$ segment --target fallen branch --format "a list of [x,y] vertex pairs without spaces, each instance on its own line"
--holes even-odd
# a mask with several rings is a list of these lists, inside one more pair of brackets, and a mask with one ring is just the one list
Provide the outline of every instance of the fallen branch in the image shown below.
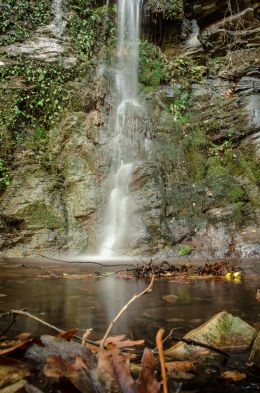
[[159,329],[156,336],[156,343],[158,350],[161,368],[162,379],[163,387],[163,391],[164,393],[168,393],[167,378],[165,364],[163,348],[162,339],[164,332],[164,330],[163,329]]
[[230,356],[230,355],[223,351],[213,346],[209,345],[200,342],[194,341],[196,340],[181,338],[177,338],[172,336],[171,338],[173,341],[186,343],[186,344],[190,345],[197,346],[205,348],[222,355],[223,356],[229,358]]
[[59,279],[64,277],[61,275],[59,275],[55,273],[53,273],[45,268],[46,267],[40,266],[41,267],[27,264],[23,264],[22,267],[29,269],[27,268],[33,269],[37,269],[42,271],[51,278]]
[[61,262],[68,264],[75,264],[73,263],[82,264],[91,264],[100,266],[105,267],[109,266],[110,267],[127,266],[136,266],[133,264],[123,263],[115,264],[103,263],[92,261],[83,261],[71,260],[71,261],[60,259],[49,257],[43,255],[39,255],[39,257],[47,259],[52,261]]
[[[24,310],[11,310],[11,311],[4,313],[0,314],[0,319],[4,317],[10,316],[14,316],[19,315],[25,316],[38,322],[39,323],[52,329],[59,333],[63,333],[67,332],[43,320]],[[84,340],[85,342],[93,345],[99,347],[99,344],[94,341],[84,338]],[[78,336],[75,335],[74,337],[79,340],[82,341],[82,337]],[[8,328],[10,328],[9,325]]]
[[123,306],[123,307],[115,317],[111,323],[110,324],[101,342],[100,347],[102,349],[104,348],[105,342],[109,335],[112,329],[116,323],[120,318],[122,315],[129,307],[133,302],[145,294],[151,291],[155,278],[154,274],[148,287],[140,293],[139,294],[135,294],[128,302],[128,303]]
[[11,313],[12,314],[25,316],[31,319],[35,320],[43,325],[44,325],[60,333],[64,332],[64,330],[62,330],[53,325],[52,325],[45,321],[33,315],[26,311],[20,310],[11,310],[10,314]]
[[[4,336],[11,328],[15,323],[16,322],[16,318],[15,314],[12,314],[12,319],[8,326],[0,333],[0,337]],[[0,316],[0,320],[1,318],[3,314],[1,314]]]

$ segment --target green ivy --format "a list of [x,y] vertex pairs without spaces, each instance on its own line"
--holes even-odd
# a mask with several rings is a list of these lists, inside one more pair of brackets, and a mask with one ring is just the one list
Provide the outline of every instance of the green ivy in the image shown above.
[[184,56],[180,56],[173,60],[170,60],[165,57],[165,68],[166,78],[168,82],[172,85],[176,84],[176,83],[180,84],[185,88],[189,88],[192,83],[202,83],[204,76],[206,67],[198,64],[191,58],[187,56],[183,55]]
[[0,188],[1,190],[1,186],[8,186],[10,183],[11,177],[11,173],[9,169],[6,166],[3,160],[1,158],[0,160]]
[[193,247],[189,245],[182,247],[179,249],[178,256],[183,256],[191,254],[192,250],[193,252]]
[[154,13],[158,13],[163,14],[164,19],[169,19],[182,20],[184,13],[184,4],[183,0],[148,0],[146,3],[146,9],[151,11]]
[[51,0],[39,0],[35,1],[21,0],[6,0],[0,4],[0,46],[3,45],[11,44],[17,41],[22,41],[30,36],[30,32],[39,26],[47,24],[51,21],[52,17],[51,10]]
[[68,28],[71,38],[71,42],[74,48],[81,54],[90,58],[100,50],[102,46],[115,37],[115,22],[116,8],[115,6],[108,8],[105,6],[92,8],[95,2],[93,1],[83,5],[81,0],[71,5],[75,12],[74,16],[69,23]]
[[139,66],[140,82],[143,87],[143,90],[148,90],[149,88],[154,89],[158,87],[162,81],[164,81],[166,76],[165,72],[165,68],[164,61],[157,47],[152,43],[146,40],[145,40],[140,43],[140,59]]
[[42,64],[35,61],[25,61],[7,68],[0,69],[0,81],[7,80],[12,77],[17,77],[22,79],[25,88],[21,89],[14,106],[15,107],[16,121],[14,119],[12,124],[19,123],[29,124],[36,129],[36,139],[45,134],[44,130],[48,130],[58,119],[63,107],[66,98],[64,94],[64,83],[75,77],[75,69],[65,69],[57,65]]

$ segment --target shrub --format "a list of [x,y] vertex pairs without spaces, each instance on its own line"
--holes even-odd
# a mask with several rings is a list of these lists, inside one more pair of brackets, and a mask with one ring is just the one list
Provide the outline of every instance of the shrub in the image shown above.
[[158,49],[155,45],[145,40],[140,43],[140,61],[139,65],[140,83],[146,87],[149,87],[153,89],[158,87],[161,81],[165,80],[166,75],[165,72],[165,66],[164,61]]
[[184,7],[183,0],[148,0],[146,4],[146,10],[149,11],[156,13],[161,13],[165,19],[174,19],[181,20],[183,17],[184,11]]
[[52,18],[51,7],[51,0],[39,0],[35,1],[21,0],[6,0],[0,4],[0,46],[10,44],[17,41],[21,41],[30,36],[31,31],[41,25],[44,25],[50,22]]
[[186,56],[180,56],[172,60],[165,59],[165,68],[166,78],[169,83],[173,85],[177,83],[181,84],[185,87],[190,87],[191,83],[200,83],[203,81],[203,77],[205,73],[205,66],[198,65],[194,60]]

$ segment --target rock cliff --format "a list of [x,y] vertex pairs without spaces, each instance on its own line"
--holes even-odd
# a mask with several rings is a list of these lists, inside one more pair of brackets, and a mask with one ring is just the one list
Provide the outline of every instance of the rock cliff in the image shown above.
[[[141,97],[147,109],[148,118],[144,119],[143,133],[148,153],[135,171],[131,187],[136,203],[136,221],[129,233],[133,254],[165,256],[186,255],[217,258],[230,257],[260,257],[260,156],[259,39],[260,35],[259,2],[252,0],[227,1],[147,0],[144,4],[142,27],[143,35],[140,51],[140,83]],[[115,7],[112,3],[108,10],[102,2],[93,1],[86,8],[81,0],[68,0],[63,11],[64,32],[61,36],[56,34],[50,2],[40,1],[36,4],[20,0],[14,8],[8,0],[0,6],[4,10],[0,19],[0,228],[0,250],[3,255],[14,256],[94,253],[97,248],[107,195],[106,180],[109,171],[111,143],[107,120],[115,99],[112,89],[115,39]]]

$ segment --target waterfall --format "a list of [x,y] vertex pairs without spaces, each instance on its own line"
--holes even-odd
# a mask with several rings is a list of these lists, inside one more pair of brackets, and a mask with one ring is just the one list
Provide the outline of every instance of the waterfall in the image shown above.
[[54,17],[53,22],[53,32],[57,37],[61,37],[65,27],[65,23],[63,20],[62,4],[62,0],[53,0],[52,7],[52,12]]
[[112,164],[110,176],[110,193],[107,208],[100,255],[104,257],[109,257],[114,255],[117,251],[126,249],[130,243],[128,237],[130,221],[133,221],[134,213],[134,203],[131,197],[130,187],[134,171],[137,165],[139,159],[138,154],[140,147],[140,119],[142,116],[143,109],[138,99],[138,73],[139,51],[139,40],[140,20],[142,0],[118,0],[118,34],[117,57],[117,68],[115,74],[115,83],[117,95],[117,103],[112,121],[113,137],[112,135],[113,149]]

